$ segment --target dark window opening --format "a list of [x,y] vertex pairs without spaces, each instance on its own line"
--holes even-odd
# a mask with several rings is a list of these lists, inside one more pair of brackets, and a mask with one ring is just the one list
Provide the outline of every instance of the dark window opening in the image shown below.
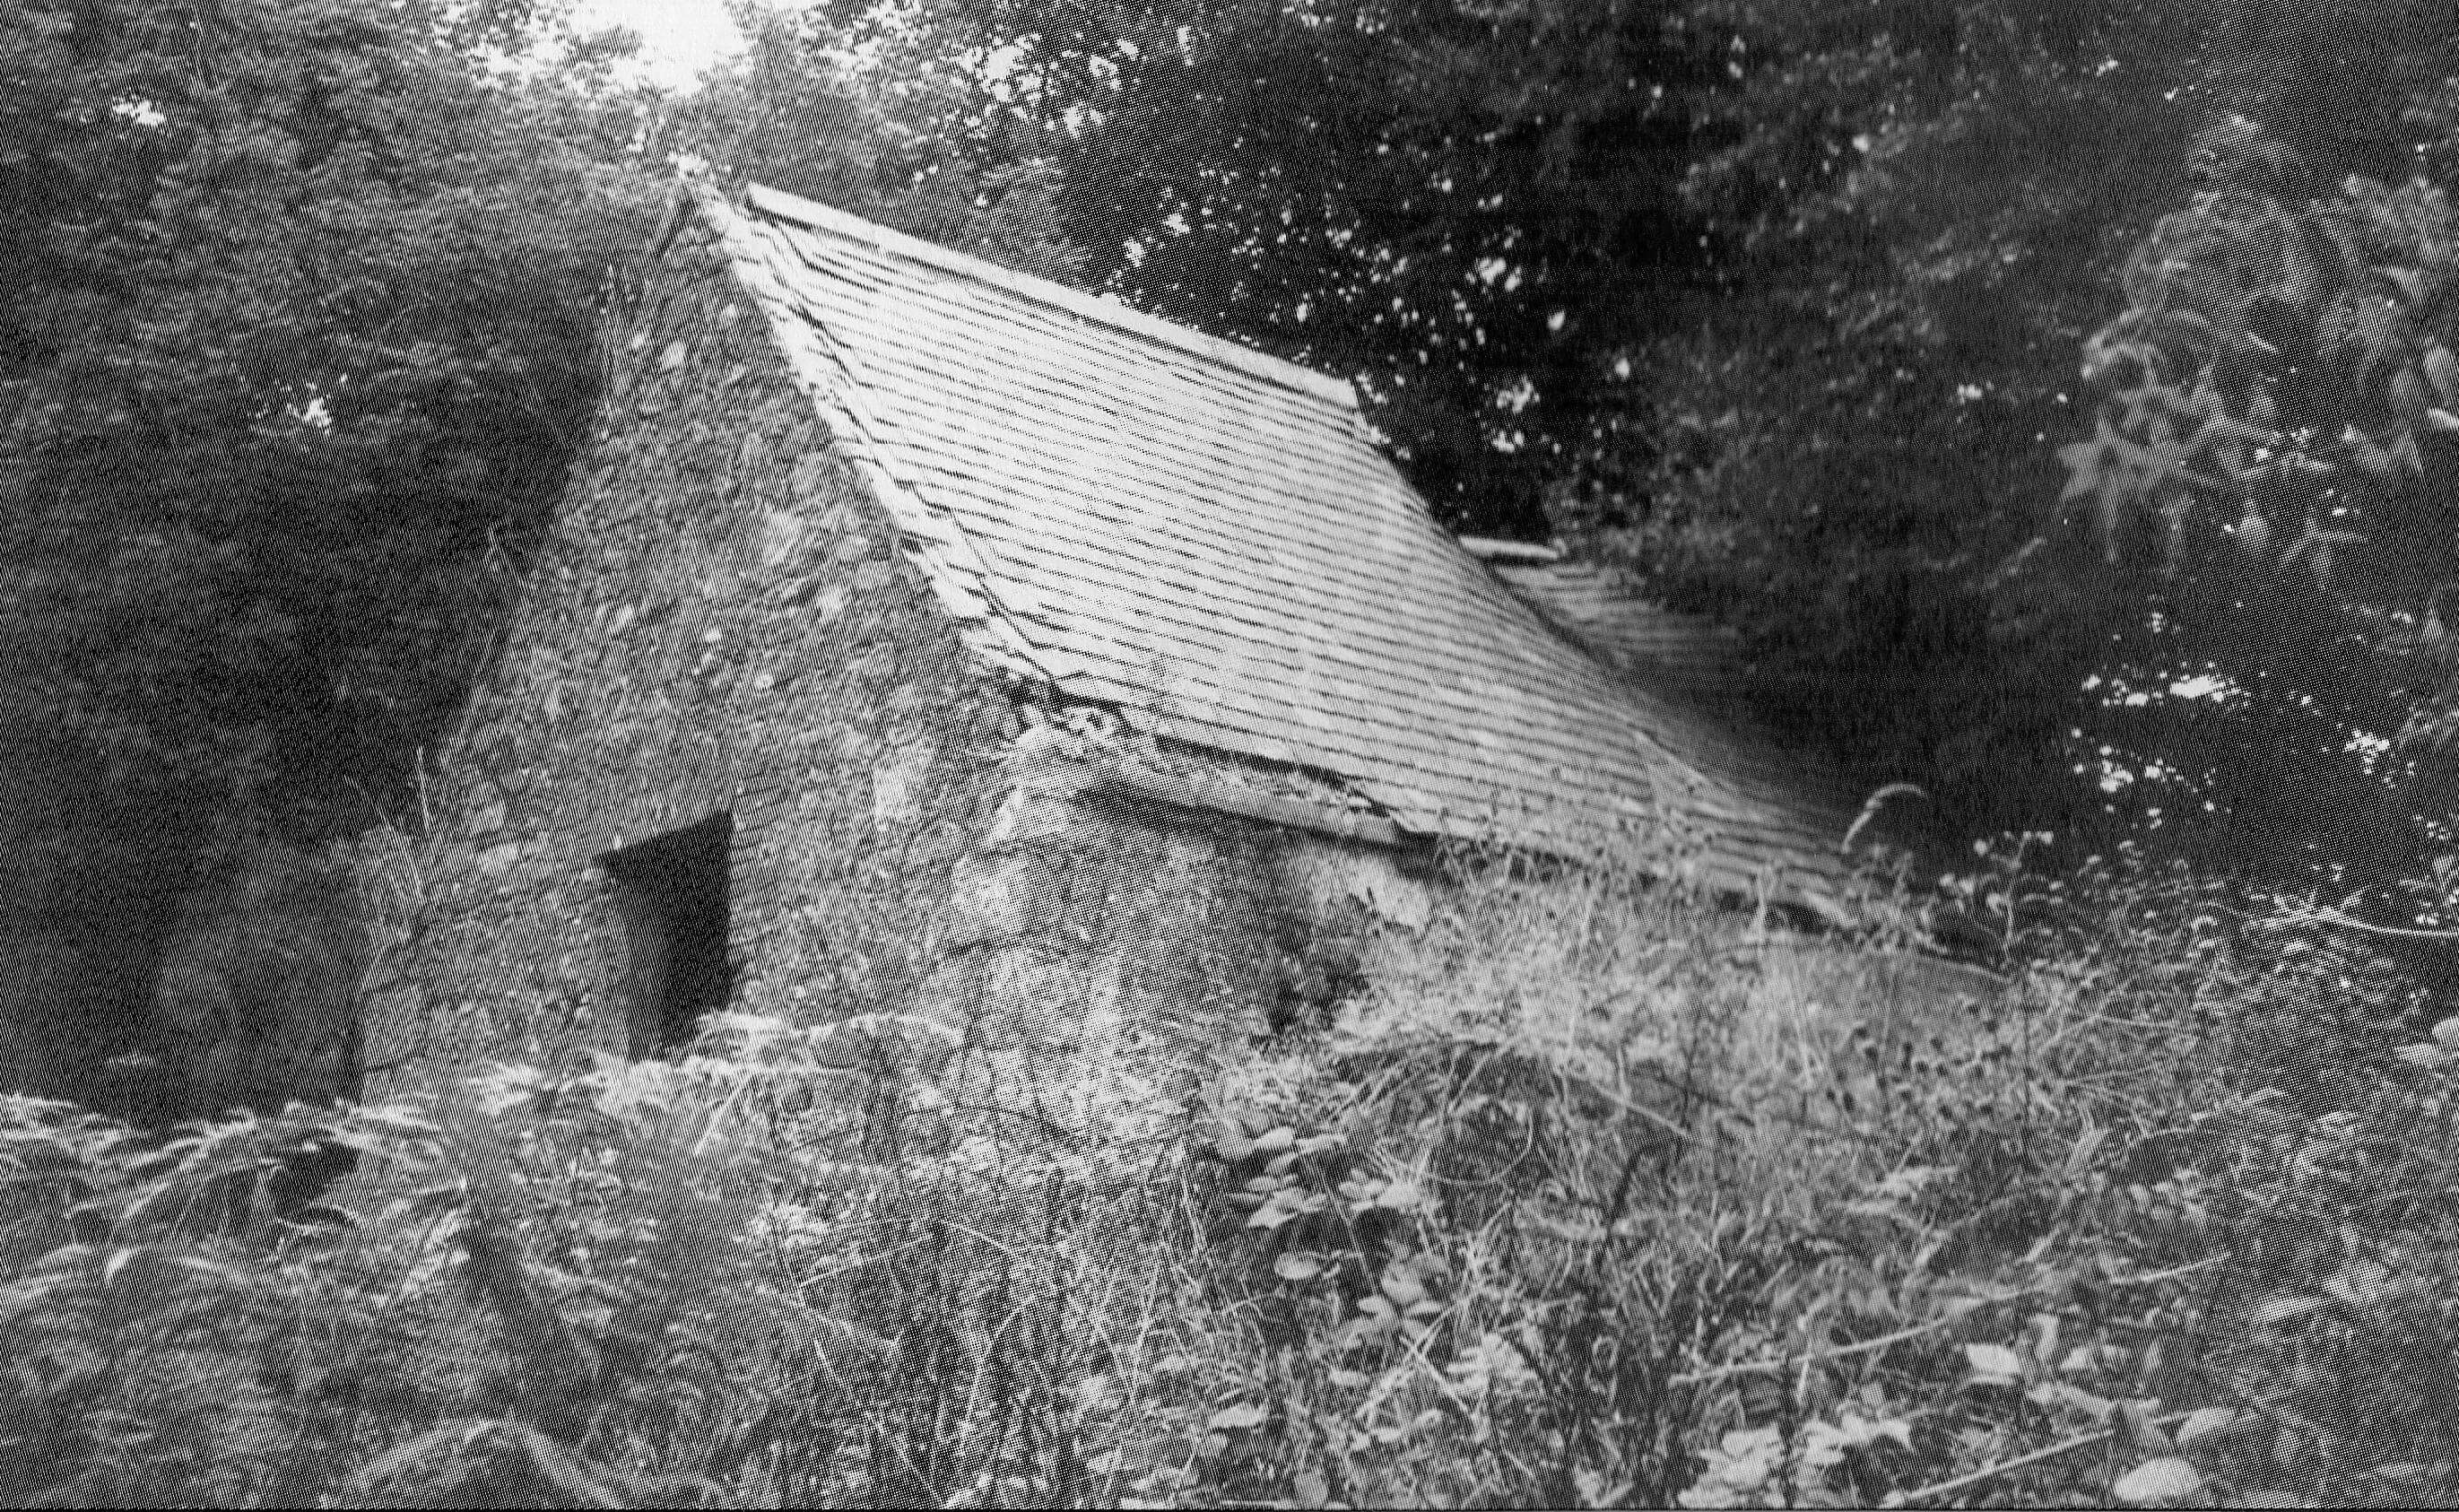
[[730,989],[728,867],[733,827],[730,813],[720,813],[703,822],[605,853],[599,859],[612,876],[628,945],[627,1054],[643,1060],[690,1041],[704,1014],[724,1008]]

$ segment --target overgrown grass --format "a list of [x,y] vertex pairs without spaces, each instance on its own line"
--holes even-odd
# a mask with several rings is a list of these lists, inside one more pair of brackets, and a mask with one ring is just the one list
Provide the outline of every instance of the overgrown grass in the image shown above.
[[[1482,882],[1480,906],[1371,977],[1377,987],[1314,1050],[1279,1066],[1257,1114],[1215,1134],[1232,1205],[1250,1206],[1253,1348],[1275,1362],[1250,1381],[1267,1407],[1251,1482],[1357,1502],[1663,1504],[2405,1502],[2447,1495],[2450,1472],[2453,1146],[2432,1017],[2392,970],[2186,876],[2098,868],[2075,886],[2033,884],[2014,846],[1955,890],[1999,931],[2001,980],[1971,973],[1975,993],[1902,991],[1885,949],[1818,958],[1616,893],[1610,882]],[[1373,1168],[1402,1184],[1407,1221],[1357,1228]]]
[[[1467,871],[1430,928],[1375,941],[1361,992],[1320,1021],[1244,1051],[1184,1110],[1155,1100],[1098,1135],[1021,1117],[1002,1100],[1017,1068],[978,1064],[927,1019],[879,1016],[823,1029],[722,1016],[688,1060],[563,1076],[501,1067],[443,1106],[347,1109],[194,1126],[165,1143],[52,1103],[2,1103],[0,1483],[26,1503],[749,1504],[2411,1504],[2453,1492],[2454,1051],[2423,997],[2307,917],[2259,910],[2192,875],[2107,867],[2056,887],[2031,881],[2011,847],[1960,885],[1998,942],[1986,970],[1933,962],[1899,937],[1812,941],[1613,877]],[[286,1153],[320,1142],[364,1156],[318,1224],[279,1217],[273,1186]]]

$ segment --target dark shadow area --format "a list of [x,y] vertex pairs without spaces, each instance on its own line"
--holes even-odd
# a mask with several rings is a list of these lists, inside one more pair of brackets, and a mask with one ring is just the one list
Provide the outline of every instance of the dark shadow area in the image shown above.
[[690,1041],[701,1015],[723,1008],[730,992],[728,864],[734,825],[730,813],[721,812],[700,823],[602,854],[599,859],[613,877],[628,946],[630,989],[626,1004],[627,1054],[634,1059],[649,1058]]
[[[173,1089],[120,1067],[146,1060],[149,991],[179,892],[189,881],[195,835],[161,808],[113,803],[106,764],[84,746],[13,715],[0,730],[0,1089],[76,1102],[113,1116],[151,1124],[172,1114]],[[12,709],[30,697],[11,685]]]

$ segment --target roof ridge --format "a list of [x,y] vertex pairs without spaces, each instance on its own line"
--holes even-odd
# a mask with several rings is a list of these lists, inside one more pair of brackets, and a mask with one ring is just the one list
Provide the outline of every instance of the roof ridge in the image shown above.
[[745,189],[745,201],[753,212],[864,242],[877,249],[1065,311],[1080,318],[1166,345],[1204,360],[1356,412],[1359,407],[1354,386],[1311,368],[1062,284],[906,234],[815,200],[751,182]]

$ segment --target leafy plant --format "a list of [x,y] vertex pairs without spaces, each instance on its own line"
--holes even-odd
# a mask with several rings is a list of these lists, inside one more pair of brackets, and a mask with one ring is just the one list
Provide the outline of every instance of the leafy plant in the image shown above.
[[[2263,1504],[2428,1496],[2448,1473],[2440,1313],[2450,1281],[2445,1192],[2455,1024],[2422,1041],[2403,977],[2236,889],[2130,854],[2054,881],[2031,876],[2021,838],[1948,888],[2005,927],[1991,999],[1933,1013],[1739,971],[1732,934],[1661,899],[1559,879],[1486,879],[1421,941],[1385,944],[1336,1028],[1241,1071],[1201,1144],[1226,1303],[1252,1316],[1247,1362],[1217,1354],[1192,1484],[1299,1500],[1689,1504]],[[1809,1061],[1812,1097],[1788,1096],[1795,1058]]]
[[331,1472],[326,1458],[360,1444],[369,1408],[413,1409],[436,1399],[438,1385],[406,1364],[413,1336],[389,1302],[433,1281],[441,1260],[416,1232],[392,1254],[312,1241],[274,1212],[284,1168],[307,1150],[336,1144],[422,1168],[433,1160],[432,1126],[401,1107],[193,1125],[166,1141],[59,1104],[14,1098],[0,1102],[0,1168],[8,1182],[0,1244],[8,1276],[0,1319],[11,1366],[5,1383],[5,1477],[14,1495],[35,1504],[120,1504],[193,1501],[274,1503],[310,1497]]
[[[2089,501],[2112,563],[2138,521],[2157,525],[2165,572],[2183,569],[2196,527],[2217,530],[2252,567],[2309,574],[2318,592],[2333,589],[2338,562],[2397,518],[2399,480],[2423,475],[2431,437],[2459,430],[2459,362],[2445,344],[2436,310],[2454,258],[2449,210],[2441,194],[2420,183],[2397,190],[2357,178],[2313,199],[2303,164],[2251,121],[2236,117],[2206,131],[2198,145],[2208,184],[2189,208],[2163,218],[2127,265],[2128,309],[2085,343],[2084,378],[2103,390],[2092,438],[2061,449],[2070,477],[2063,497]],[[2386,546],[2404,557],[2431,534],[2401,532]]]

